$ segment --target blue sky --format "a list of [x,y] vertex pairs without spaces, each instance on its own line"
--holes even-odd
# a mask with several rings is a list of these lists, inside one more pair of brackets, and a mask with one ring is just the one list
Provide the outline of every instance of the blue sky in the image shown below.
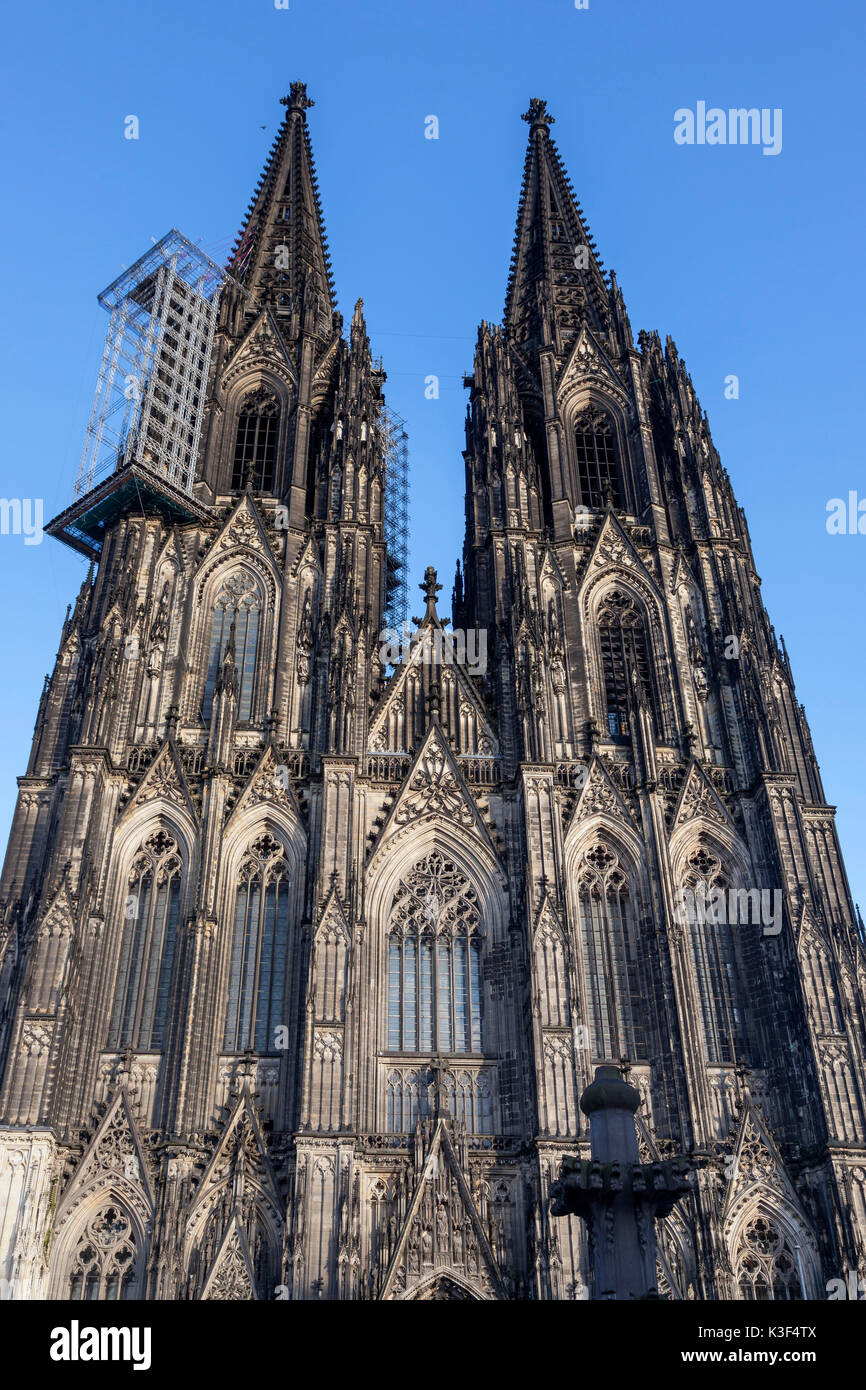
[[[809,716],[829,803],[840,806],[838,821],[854,895],[866,909],[866,752],[862,735],[864,536],[828,536],[827,500],[866,492],[862,429],[863,194],[863,15],[860,6],[739,0],[708,8],[688,0],[592,0],[582,12],[569,0],[440,0],[435,4],[294,0],[278,11],[272,0],[152,2],[145,7],[98,3],[20,8],[8,27],[2,102],[6,145],[3,275],[4,495],[43,497],[46,520],[70,500],[107,322],[95,295],[173,225],[221,260],[234,238],[283,111],[278,100],[300,78],[317,104],[309,116],[337,288],[344,315],[363,296],[374,350],[384,357],[390,402],[408,421],[412,475],[412,587],[428,562],[438,566],[448,594],[463,527],[463,374],[471,365],[477,322],[501,318],[527,130],[520,117],[532,95],[544,96],[557,120],[553,131],[605,263],[617,271],[634,327],[672,334],[690,371],[749,525],[771,619],[787,641],[800,696]],[[21,536],[0,536],[0,596],[6,651],[0,753],[0,834],[12,815],[16,776],[24,773],[42,679],[52,666],[63,614],[84,576],[85,562],[53,540],[25,547]],[[775,158],[754,147],[677,146],[674,111],[703,100],[710,106],[783,108],[783,149]],[[740,399],[724,399],[725,376],[739,376]],[[139,116],[140,140],[122,138],[129,114]],[[440,399],[425,400],[424,379],[439,375]],[[425,116],[438,116],[440,139],[424,139]]]

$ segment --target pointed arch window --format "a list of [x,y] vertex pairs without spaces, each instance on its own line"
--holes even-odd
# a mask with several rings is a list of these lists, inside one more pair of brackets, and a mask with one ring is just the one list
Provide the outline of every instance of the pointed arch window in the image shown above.
[[691,962],[700,1013],[706,1060],[711,1063],[734,1063],[743,1045],[743,1005],[732,925],[728,921],[727,908],[729,881],[721,862],[706,846],[700,846],[689,857],[684,878],[685,893],[682,898],[688,925]]
[[119,1205],[109,1205],[98,1212],[89,1222],[77,1245],[70,1267],[67,1298],[77,1301],[106,1301],[135,1299],[140,1297],[136,1243],[131,1221]]
[[242,403],[238,419],[233,463],[232,490],[241,490],[249,486],[254,492],[271,492],[274,486],[276,451],[280,412],[279,403],[273,393],[262,387],[247,395]]
[[481,927],[477,893],[453,863],[436,850],[419,862],[400,884],[392,906],[388,942],[388,1050],[413,1053],[436,1051],[459,1053],[482,1051],[481,973]]
[[180,905],[182,864],[176,842],[163,830],[159,830],[146,841],[133,861],[124,904],[124,922],[108,1044],[111,1049],[130,1047],[144,1051],[160,1050],[165,1044]]
[[236,890],[233,937],[228,1000],[223,1044],[225,1052],[270,1052],[275,1050],[275,1030],[286,1023],[284,998],[288,948],[290,878],[288,864],[281,846],[270,834],[264,834],[252,845],[241,866]]
[[643,616],[632,598],[621,590],[613,590],[604,600],[599,613],[598,623],[603,675],[606,723],[608,736],[614,740],[630,737],[634,707],[639,699],[645,699],[650,709],[655,729],[659,727],[656,693],[651,673],[650,655]]
[[642,1002],[638,966],[638,937],[634,907],[629,891],[628,879],[612,849],[598,842],[584,857],[578,876],[578,895],[584,987],[591,1048],[595,1061],[618,1062],[622,1055],[634,1060],[646,1056],[646,1044],[641,1014]]
[[760,1212],[746,1226],[742,1235],[736,1265],[736,1279],[740,1299],[750,1301],[801,1301],[804,1296],[795,1253],[777,1223]]
[[575,424],[575,442],[577,466],[578,501],[581,505],[595,509],[604,508],[608,495],[615,509],[622,509],[622,497],[613,424],[608,416],[591,406],[579,415]]
[[251,720],[255,688],[256,662],[261,612],[261,596],[258,586],[250,574],[241,571],[228,578],[218,592],[214,604],[211,627],[207,673],[202,708],[202,717],[205,722],[210,720],[218,675],[229,644],[233,644],[233,653],[239,681],[238,704],[238,721],[243,723]]

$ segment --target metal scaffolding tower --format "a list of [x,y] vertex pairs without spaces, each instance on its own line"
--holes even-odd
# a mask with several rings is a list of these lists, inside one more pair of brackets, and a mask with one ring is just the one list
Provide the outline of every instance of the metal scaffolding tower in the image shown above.
[[75,491],[76,499],[87,493],[107,475],[136,463],[183,493],[191,494],[194,481],[208,371],[224,271],[174,228],[99,295],[99,302],[112,314]]
[[378,426],[383,436],[385,463],[384,529],[387,551],[386,605],[384,615],[385,625],[398,630],[408,617],[409,600],[408,587],[409,479],[408,440],[404,419],[383,403]]

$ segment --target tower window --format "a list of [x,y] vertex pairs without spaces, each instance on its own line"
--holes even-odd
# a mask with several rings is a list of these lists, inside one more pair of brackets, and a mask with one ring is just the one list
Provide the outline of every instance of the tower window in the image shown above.
[[578,418],[575,430],[575,440],[578,474],[579,504],[595,509],[603,507],[609,494],[614,508],[619,509],[623,506],[612,423],[608,417],[591,407]]
[[210,719],[218,674],[229,644],[233,644],[233,653],[239,679],[238,722],[250,722],[255,684],[257,646],[259,632],[260,598],[258,589],[251,575],[241,572],[230,577],[221,588],[215,601],[212,620],[208,667],[202,709],[202,718],[206,722]]
[[242,404],[238,420],[233,466],[232,490],[242,490],[248,486],[258,492],[271,492],[274,486],[276,447],[280,411],[278,402],[271,392],[261,388],[246,397]]
[[633,600],[622,591],[614,590],[605,600],[598,618],[604,683],[607,731],[612,740],[630,737],[632,712],[636,698],[641,695],[646,698],[658,728],[654,685],[652,680],[643,618]]
[[481,1051],[480,918],[477,895],[454,864],[435,851],[422,860],[401,883],[392,908],[388,955],[388,1049],[393,1051],[465,1053]]
[[743,1044],[742,1033],[743,1012],[732,926],[728,921],[727,904],[728,882],[720,861],[702,846],[691,854],[684,882],[689,895],[687,912],[691,961],[700,1010],[706,1060],[711,1063],[734,1063]]
[[592,1052],[596,1061],[618,1062],[623,1054],[634,1060],[645,1055],[645,1040],[639,1014],[641,995],[638,976],[637,933],[627,879],[614,852],[608,846],[598,843],[585,855],[578,879],[579,910],[585,993]]
[[160,1049],[164,1044],[180,902],[181,862],[176,842],[161,829],[148,839],[133,862],[124,904],[124,923],[108,1046],[113,1049],[131,1047],[146,1051]]
[[266,1052],[275,1050],[275,1029],[285,1022],[284,994],[288,947],[289,901],[289,868],[280,845],[267,833],[253,844],[242,866],[237,887],[229,991],[223,1047],[228,1052],[256,1051]]

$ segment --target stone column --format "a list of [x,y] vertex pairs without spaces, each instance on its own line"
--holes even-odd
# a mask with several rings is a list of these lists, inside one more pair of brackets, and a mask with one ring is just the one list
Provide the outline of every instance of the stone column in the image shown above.
[[623,1079],[617,1067],[608,1065],[596,1068],[594,1081],[582,1094],[580,1105],[590,1122],[590,1161],[572,1157],[563,1159],[558,1183],[551,1187],[551,1212],[552,1216],[579,1215],[587,1225],[594,1287],[591,1296],[595,1301],[658,1298],[656,1267],[656,1219],[668,1214],[690,1186],[685,1160],[677,1159],[641,1165],[634,1119],[640,1100],[638,1091]]

